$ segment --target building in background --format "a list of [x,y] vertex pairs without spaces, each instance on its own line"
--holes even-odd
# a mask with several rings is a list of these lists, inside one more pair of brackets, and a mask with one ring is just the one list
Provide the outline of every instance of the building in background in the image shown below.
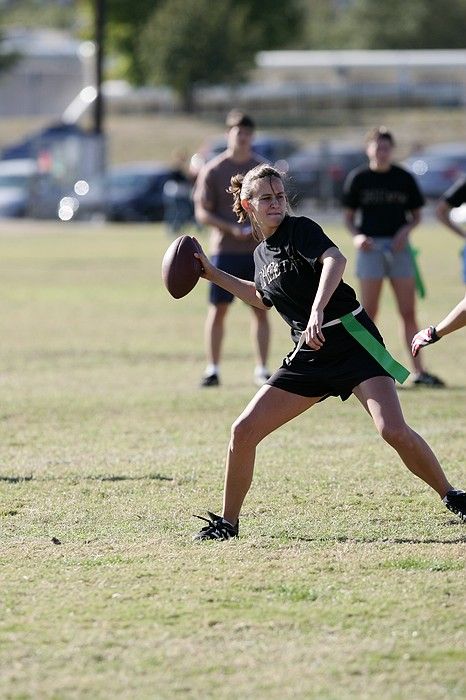
[[2,49],[5,53],[17,53],[18,59],[14,65],[0,76],[0,117],[23,116],[46,116],[57,118],[82,89],[90,82],[92,67],[89,62],[93,57],[83,49],[83,43],[75,40],[68,34],[60,31],[41,29],[36,30],[22,29],[11,29],[4,33]]
[[93,42],[78,42],[65,32],[42,29],[11,29],[3,35],[2,49],[6,54],[15,53],[19,58],[10,68],[0,75],[0,119],[19,117],[43,117],[46,125],[35,132],[26,134],[16,142],[3,145],[0,152],[1,160],[21,159],[36,163],[25,186],[24,214],[38,218],[56,217],[59,199],[78,182],[86,181],[104,170],[105,146],[104,136],[82,126],[80,119],[96,99],[95,76],[95,48]]

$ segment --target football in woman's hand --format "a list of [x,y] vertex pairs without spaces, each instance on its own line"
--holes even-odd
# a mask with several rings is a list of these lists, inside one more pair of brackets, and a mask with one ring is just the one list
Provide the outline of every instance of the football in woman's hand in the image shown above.
[[187,235],[182,235],[171,243],[164,256],[162,263],[162,278],[167,289],[174,298],[178,299],[188,294],[196,285],[201,275],[202,269],[199,259],[194,257],[194,253],[199,251],[199,247],[192,237]]

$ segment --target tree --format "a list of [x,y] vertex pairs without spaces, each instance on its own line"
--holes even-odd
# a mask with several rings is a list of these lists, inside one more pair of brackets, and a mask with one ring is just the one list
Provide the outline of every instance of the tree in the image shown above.
[[417,49],[440,48],[465,48],[464,29],[466,18],[466,3],[462,0],[442,0],[441,9],[437,3],[430,3],[423,0],[392,0],[388,3],[382,3],[377,0],[356,0],[353,7],[346,17],[349,23],[347,30],[351,45],[356,48],[379,49]]
[[266,0],[236,0],[235,6],[243,7],[246,27],[253,28],[260,46],[256,50],[269,50],[284,47],[295,48],[302,35],[305,18],[308,11],[305,7],[305,3],[300,0]]
[[27,28],[47,27],[66,30],[74,28],[77,13],[76,0],[48,0],[45,2],[38,2],[38,0],[3,0],[1,9],[2,21],[3,26]]
[[250,61],[254,51],[251,35],[244,37],[242,30],[244,19],[244,12],[239,8],[235,8],[233,0],[226,0],[214,3],[209,0],[169,0],[152,17],[140,38],[139,51],[149,82],[170,85],[181,96],[184,108],[188,111],[192,108],[192,89],[195,84],[229,83],[239,80]]
[[353,0],[344,10],[326,0],[314,0],[308,9],[307,48],[364,49],[418,49],[441,48],[465,48],[464,29],[466,18],[466,0],[442,0],[441,6],[437,3],[420,0],[391,0],[385,3],[378,0]]
[[[105,14],[106,18],[106,24],[105,31],[108,53],[113,58],[107,71],[115,77],[121,77],[136,85],[144,84],[145,76],[138,50],[139,38],[149,18],[160,4],[160,0],[136,0],[132,2],[128,0],[106,0]],[[78,4],[81,11],[80,18],[82,25],[82,34],[89,39],[93,39],[95,6],[95,0],[83,0]]]
[[[270,7],[264,12],[263,5],[251,0],[224,0],[214,3],[210,0],[165,0],[164,4],[153,14],[140,38],[139,52],[148,82],[170,85],[180,94],[185,109],[189,111],[192,106],[192,90],[195,85],[222,83],[233,84],[241,80],[252,65],[255,53],[270,46],[272,41],[283,43],[289,39],[292,27],[297,33],[299,13],[295,2],[291,0],[283,5],[285,9],[273,11]],[[290,24],[284,28],[283,21],[287,16]],[[270,4],[279,7],[277,0],[270,0]]]
[[3,45],[4,41],[4,37],[2,32],[0,29],[0,73],[4,72],[14,65],[21,57],[18,52],[5,51]]

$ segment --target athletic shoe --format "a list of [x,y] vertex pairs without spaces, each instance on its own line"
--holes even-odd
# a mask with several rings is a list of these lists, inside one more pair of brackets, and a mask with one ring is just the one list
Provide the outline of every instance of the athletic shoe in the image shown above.
[[211,512],[207,511],[208,518],[196,515],[194,516],[208,523],[197,534],[193,536],[193,541],[210,540],[227,540],[238,537],[239,527],[239,520],[235,526],[233,526],[222,517]]
[[266,370],[261,370],[259,371],[255,371],[254,374],[254,384],[259,387],[263,386],[271,376],[271,374]]
[[413,384],[417,386],[423,386],[434,387],[438,388],[445,387],[445,383],[438,377],[429,373],[425,372],[421,372],[414,377]]
[[466,492],[459,490],[450,490],[445,496],[442,500],[446,507],[451,511],[460,517],[460,519],[466,522]]
[[216,373],[212,374],[203,376],[200,383],[200,387],[212,387],[219,386],[220,382],[218,375]]

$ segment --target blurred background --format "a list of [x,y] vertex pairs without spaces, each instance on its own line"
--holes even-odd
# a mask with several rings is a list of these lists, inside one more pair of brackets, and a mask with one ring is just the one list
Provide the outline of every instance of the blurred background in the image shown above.
[[58,220],[167,221],[174,232],[192,218],[191,189],[200,166],[225,147],[223,128],[225,114],[234,106],[251,114],[259,127],[254,149],[288,173],[294,203],[328,208],[337,205],[346,173],[366,160],[362,141],[367,128],[383,124],[393,130],[398,143],[398,159],[415,174],[425,194],[432,202],[466,171],[466,3],[462,0],[443,0],[439,17],[439,3],[416,0],[381,3],[377,0],[258,0],[137,0],[0,0],[0,216]]

